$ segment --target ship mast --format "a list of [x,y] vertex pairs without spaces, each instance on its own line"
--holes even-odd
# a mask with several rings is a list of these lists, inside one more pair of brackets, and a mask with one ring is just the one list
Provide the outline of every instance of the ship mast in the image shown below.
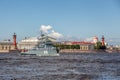
[[[45,32],[44,34],[42,30],[39,32],[41,33],[42,43],[44,46],[45,49],[46,47],[46,39],[45,35]],[[45,39],[43,39],[43,36],[44,38],[45,38]]]

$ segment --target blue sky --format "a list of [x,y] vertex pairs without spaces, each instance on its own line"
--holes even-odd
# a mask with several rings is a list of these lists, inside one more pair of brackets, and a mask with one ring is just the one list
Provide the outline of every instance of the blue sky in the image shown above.
[[0,0],[0,40],[7,38],[11,38],[11,35],[15,32],[18,36],[18,40],[20,40],[27,36],[35,36],[39,34],[39,30],[41,25],[50,25],[58,32],[66,36],[75,36],[81,38],[86,38],[90,37],[95,36],[101,37],[103,35],[108,39],[114,39],[118,40],[119,37],[120,39],[120,1],[118,0]]

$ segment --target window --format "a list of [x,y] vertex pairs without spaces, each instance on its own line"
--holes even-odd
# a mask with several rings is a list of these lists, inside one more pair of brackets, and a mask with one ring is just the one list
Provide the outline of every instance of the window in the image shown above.
[[7,51],[7,46],[5,48]]
[[4,50],[4,46],[2,46],[2,50]]
[[11,48],[11,46],[9,46],[9,51]]

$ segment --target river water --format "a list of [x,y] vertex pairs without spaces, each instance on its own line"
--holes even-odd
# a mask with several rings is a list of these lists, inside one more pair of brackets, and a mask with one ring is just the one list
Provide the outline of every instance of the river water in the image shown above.
[[120,53],[109,54],[107,53],[101,53],[95,54],[97,53],[92,53],[68,54],[60,54],[60,56],[51,56],[47,57],[33,56],[21,56],[20,54],[16,53],[2,54],[1,52],[0,57],[0,80],[120,80]]

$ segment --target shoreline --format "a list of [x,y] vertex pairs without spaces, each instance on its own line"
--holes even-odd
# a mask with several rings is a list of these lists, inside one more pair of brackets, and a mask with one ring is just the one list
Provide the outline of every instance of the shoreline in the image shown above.
[[[117,50],[83,50],[73,49],[75,50],[69,49],[63,49],[59,51],[59,54],[71,54],[78,53],[76,54],[83,53],[97,53],[95,54],[100,53],[120,53],[120,49],[119,51]],[[9,51],[0,51],[0,53],[4,53],[5,54],[10,53],[8,54],[15,53],[22,53],[20,51],[16,50],[11,50]]]
[[59,54],[60,53],[79,53],[77,54],[82,53],[120,53],[120,51],[112,50],[71,50],[63,49],[65,50],[60,50]]

